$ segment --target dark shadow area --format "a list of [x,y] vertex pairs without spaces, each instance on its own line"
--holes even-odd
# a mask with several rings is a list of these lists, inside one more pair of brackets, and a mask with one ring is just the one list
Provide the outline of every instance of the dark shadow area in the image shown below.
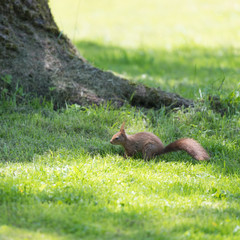
[[[112,146],[109,141],[114,133],[114,130],[109,130],[109,125],[106,125],[107,115],[100,120],[94,109],[88,113],[79,110],[61,113],[50,110],[43,109],[29,114],[29,110],[25,113],[12,113],[10,118],[7,116],[1,116],[0,122],[2,127],[0,131],[0,162],[29,162],[34,160],[37,155],[41,155],[45,153],[58,151],[60,149],[65,149],[71,152],[77,152],[79,155],[88,153],[93,156],[99,154],[102,156],[113,153],[119,153],[120,149]],[[100,125],[99,121],[105,122]]]

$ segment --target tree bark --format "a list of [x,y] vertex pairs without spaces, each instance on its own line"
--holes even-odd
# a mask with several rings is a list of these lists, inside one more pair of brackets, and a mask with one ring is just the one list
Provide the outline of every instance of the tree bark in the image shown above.
[[67,102],[72,103],[77,103],[82,105],[95,103],[99,104],[109,100],[121,106],[124,102],[129,102],[133,105],[158,108],[164,105],[175,107],[183,106],[188,107],[194,103],[190,100],[185,99],[176,94],[164,92],[159,89],[151,88],[138,84],[134,84],[127,80],[117,76],[110,72],[103,71],[92,66],[81,56],[67,37],[60,32],[53,18],[48,5],[48,0],[1,0],[0,9],[0,76],[11,75],[13,80],[13,84],[20,84],[26,92],[49,98],[53,97],[56,102],[60,104]]

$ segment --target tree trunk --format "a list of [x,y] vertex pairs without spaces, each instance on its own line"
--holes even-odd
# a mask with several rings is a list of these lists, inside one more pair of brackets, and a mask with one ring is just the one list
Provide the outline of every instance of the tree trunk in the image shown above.
[[86,60],[82,58],[66,36],[61,33],[53,19],[51,12],[48,5],[48,0],[1,0],[0,9],[0,76],[11,75],[15,86],[17,82],[23,87],[24,91],[48,98],[53,97],[55,101],[61,104],[65,102],[82,104],[93,103],[99,104],[109,100],[120,105],[126,101],[138,106],[159,108],[163,105],[175,107],[193,105],[192,101],[182,98],[176,94],[164,92],[159,89],[149,88],[142,85],[134,84],[125,79],[119,77],[110,72],[105,72],[90,65]]

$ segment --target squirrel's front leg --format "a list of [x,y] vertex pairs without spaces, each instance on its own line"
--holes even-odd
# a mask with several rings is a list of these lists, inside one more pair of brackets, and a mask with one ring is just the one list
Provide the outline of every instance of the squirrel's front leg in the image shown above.
[[128,157],[132,157],[134,155],[125,151],[123,156],[126,160]]

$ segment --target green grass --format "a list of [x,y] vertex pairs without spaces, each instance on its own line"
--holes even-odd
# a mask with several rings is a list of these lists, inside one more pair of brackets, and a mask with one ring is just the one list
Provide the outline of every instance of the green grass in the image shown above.
[[[110,107],[96,107],[82,108],[74,105],[64,110],[55,113],[50,107],[23,111],[24,108],[16,112],[6,112],[1,114],[1,119],[0,186],[0,207],[1,219],[0,236],[7,239],[79,239],[203,239],[238,239],[240,235],[239,227],[240,197],[239,187],[240,181],[239,174],[240,164],[238,156],[240,141],[236,132],[240,125],[239,116],[221,117],[211,111],[204,110],[172,113],[166,115],[164,111],[146,112],[128,107],[117,110]],[[155,132],[166,144],[178,138],[186,136],[195,138],[207,148],[212,157],[210,163],[200,163],[193,160],[185,153],[171,153],[148,163],[138,159],[123,159],[121,148],[109,145],[109,139],[117,131],[123,120],[127,121],[127,132],[132,133],[144,130]],[[203,119],[199,125],[199,118]]]
[[[196,100],[197,108],[187,110],[171,111],[165,109],[155,110],[146,110],[125,106],[115,110],[111,105],[96,107],[85,107],[74,105],[54,111],[51,103],[44,102],[40,105],[38,98],[18,105],[16,95],[25,96],[20,87],[7,100],[2,92],[0,109],[0,239],[168,239],[192,239],[236,240],[240,238],[240,161],[239,157],[240,145],[239,132],[240,126],[239,95],[239,4],[232,1],[159,1],[114,1],[110,0],[72,1],[50,0],[59,27],[70,36],[84,57],[96,66],[122,75],[135,82],[141,82],[150,86],[162,88]],[[141,158],[123,159],[123,149],[109,144],[110,137],[118,131],[122,121],[126,121],[126,132],[132,134],[141,131],[154,132],[166,144],[182,137],[192,137],[199,141],[211,155],[211,162],[197,162],[185,153],[171,153],[145,163]],[[206,100],[209,95],[220,95],[227,110],[224,116],[211,109]]]
[[74,40],[80,40],[85,39],[95,41],[103,41],[107,43],[111,43],[126,47],[138,48],[142,46],[151,48],[161,46],[168,49],[181,45],[191,45],[193,42],[201,46],[211,47],[222,46],[224,47],[229,46],[239,47],[239,40],[240,36],[239,31],[240,18],[239,15],[240,7],[239,2],[232,0],[211,0],[207,1],[197,0],[192,1],[188,0],[181,1],[177,0],[163,1],[165,0],[152,0],[147,2],[143,0],[120,1],[114,0],[91,0],[91,2],[84,0],[70,0],[67,2],[63,0],[50,0],[50,4],[55,18],[61,30]]
[[239,64],[240,66],[239,52],[233,48],[210,48],[203,47],[193,44],[189,46],[183,45],[171,50],[167,50],[162,48],[148,48],[130,49],[117,46],[109,45],[99,42],[77,41],[76,45],[83,56],[96,66],[106,70],[110,70],[134,82],[139,82],[151,87],[159,87],[164,90],[174,92],[184,97],[195,99],[201,96],[199,92],[205,97],[212,94],[220,94],[226,96],[226,94],[234,90],[240,89],[239,80]]

